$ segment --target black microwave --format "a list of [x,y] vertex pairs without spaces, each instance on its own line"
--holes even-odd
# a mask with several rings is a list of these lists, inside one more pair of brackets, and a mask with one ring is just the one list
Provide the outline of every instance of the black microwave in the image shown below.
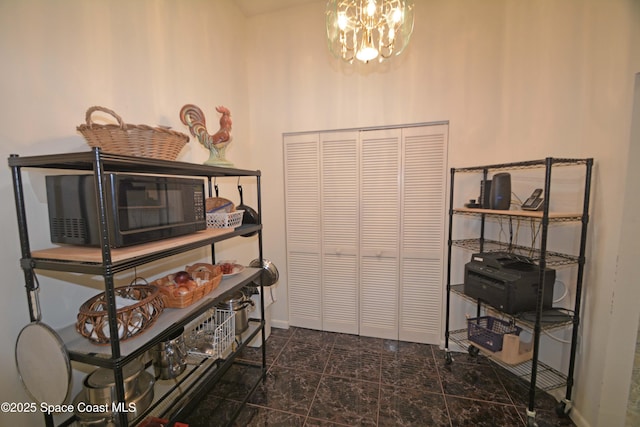
[[[111,247],[123,247],[187,234],[206,229],[204,181],[196,179],[160,176],[106,173],[104,177],[103,193],[106,204],[106,223]],[[46,185],[51,241],[55,243],[91,246],[101,246],[97,192],[94,175],[57,175],[46,177]]]

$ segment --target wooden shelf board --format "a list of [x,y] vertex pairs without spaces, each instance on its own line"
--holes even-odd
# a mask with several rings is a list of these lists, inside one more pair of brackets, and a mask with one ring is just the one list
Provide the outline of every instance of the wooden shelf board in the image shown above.
[[[543,212],[539,211],[508,210],[499,210],[475,208],[468,208],[464,207],[454,209],[454,212],[460,213],[479,214],[500,215],[524,217],[539,219],[543,218]],[[554,219],[566,218],[581,217],[581,213],[571,212],[549,212],[549,218]]]
[[[208,239],[215,238],[234,231],[233,229],[219,229],[211,228],[191,234],[122,248],[111,248],[111,259],[113,263],[117,263],[154,253],[172,249],[180,246],[208,240]],[[82,262],[102,264],[102,250],[98,247],[93,247],[67,245],[32,251],[32,258],[39,259]]]

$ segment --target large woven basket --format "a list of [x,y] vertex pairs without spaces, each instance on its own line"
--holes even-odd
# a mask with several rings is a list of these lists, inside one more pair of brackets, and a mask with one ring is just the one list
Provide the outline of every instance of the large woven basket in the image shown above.
[[[77,129],[85,138],[89,146],[100,149],[107,153],[166,160],[175,160],[184,146],[190,140],[188,135],[162,127],[153,127],[146,125],[134,125],[124,123],[121,117],[112,110],[98,106],[93,106],[86,111],[86,124],[79,125]],[[93,122],[92,114],[98,110],[114,117],[118,124],[97,124]]]
[[[131,304],[118,308],[116,314],[119,339],[123,341],[135,336],[150,328],[155,322],[164,309],[164,304],[158,288],[152,285],[141,285],[134,284],[127,286],[114,288],[115,297],[129,300],[133,300]],[[110,342],[106,296],[104,292],[86,301],[80,308],[77,316],[76,329],[82,336],[98,344],[106,344]]]

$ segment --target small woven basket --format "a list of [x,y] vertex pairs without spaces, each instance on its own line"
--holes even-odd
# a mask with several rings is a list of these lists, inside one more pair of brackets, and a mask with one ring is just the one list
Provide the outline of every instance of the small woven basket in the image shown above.
[[[158,288],[152,285],[139,285],[134,284],[113,289],[116,297],[129,300],[135,300],[136,302],[117,309],[116,313],[119,339],[123,341],[140,334],[151,327],[164,309],[164,304]],[[86,301],[80,308],[77,316],[76,329],[81,335],[98,344],[106,344],[110,342],[106,296],[104,292]]]
[[[134,125],[124,123],[121,117],[112,110],[98,106],[93,106],[86,111],[86,124],[79,125],[77,129],[85,138],[89,146],[93,148],[98,148],[107,153],[166,160],[175,160],[184,146],[190,140],[188,135],[162,127],[153,127],[146,125]],[[93,122],[92,115],[96,110],[109,114],[117,120],[118,124],[97,124]]]
[[216,275],[206,271],[198,271],[196,272],[190,272],[191,276],[201,284],[195,289],[187,293],[180,295],[175,295],[174,292],[175,287],[173,283],[173,274],[155,280],[152,284],[158,287],[165,307],[170,308],[184,308],[189,306],[201,299],[219,286],[223,276],[221,272]]

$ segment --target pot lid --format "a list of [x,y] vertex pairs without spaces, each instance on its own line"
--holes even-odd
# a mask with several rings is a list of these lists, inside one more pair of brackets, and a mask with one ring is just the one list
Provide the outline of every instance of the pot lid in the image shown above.
[[58,405],[65,404],[70,394],[72,377],[70,360],[63,341],[53,329],[41,322],[34,322],[24,327],[19,334],[16,343],[15,352],[16,364],[20,379],[29,395],[37,402]]
[[[113,369],[103,368],[99,368],[90,374],[87,380],[87,385],[93,388],[101,388],[113,386],[115,385],[115,377]],[[123,380],[126,382],[136,378],[143,369],[143,364],[138,358],[123,367],[122,370]]]
[[227,307],[231,306],[234,307],[241,303],[242,303],[250,299],[245,293],[241,291],[237,291],[230,296],[225,298],[216,304],[219,307]]
[[[274,285],[279,279],[279,274],[278,270],[275,265],[269,260],[263,258],[262,269],[261,278],[262,276],[262,285],[266,287]],[[260,268],[260,259],[255,259],[248,266],[255,268]],[[253,283],[257,286],[260,286],[260,281],[256,279]]]

